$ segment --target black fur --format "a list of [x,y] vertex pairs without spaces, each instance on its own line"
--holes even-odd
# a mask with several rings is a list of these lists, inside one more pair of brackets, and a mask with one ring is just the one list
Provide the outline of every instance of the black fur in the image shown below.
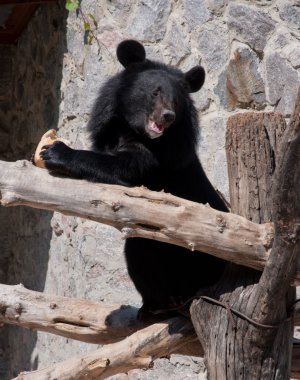
[[[162,190],[192,201],[210,204],[213,208],[223,211],[227,211],[226,207],[206,177],[196,153],[198,130],[197,114],[188,93],[197,91],[203,86],[205,75],[203,68],[198,66],[184,74],[179,70],[161,63],[147,60],[143,46],[135,41],[128,40],[121,43],[117,50],[118,59],[126,67],[122,72],[110,78],[102,88],[94,106],[88,126],[92,143],[92,151],[74,150],[59,142],[47,148],[42,154],[46,167],[52,172],[91,181],[129,186],[138,186],[143,185],[153,190]],[[200,288],[212,285],[220,278],[225,266],[225,262],[207,254],[192,252],[184,248],[146,239],[134,238],[126,240],[125,251],[129,274],[143,299],[143,306],[140,317],[159,310],[171,308],[175,305],[181,304],[194,295]]]

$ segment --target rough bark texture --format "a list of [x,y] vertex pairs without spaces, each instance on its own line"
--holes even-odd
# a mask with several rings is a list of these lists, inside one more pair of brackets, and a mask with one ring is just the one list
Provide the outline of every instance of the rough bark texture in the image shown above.
[[196,251],[203,251],[236,263],[262,270],[264,266],[273,242],[273,226],[269,223],[262,225],[255,224],[237,215],[219,212],[205,205],[198,204],[163,193],[152,192],[144,188],[128,188],[117,186],[88,183],[84,181],[53,177],[45,170],[37,168],[25,161],[10,163],[0,161],[0,188],[2,196],[1,205],[8,206],[26,205],[32,207],[58,211],[70,215],[74,215],[114,226],[123,232],[125,238],[138,236],[162,241],[183,246]]
[[138,309],[125,305],[111,305],[83,299],[75,299],[64,297],[45,294],[29,290],[20,284],[15,286],[0,284],[0,323],[5,323],[22,326],[29,329],[43,331],[82,341],[89,343],[112,343],[124,338],[145,326],[137,321],[136,316]]
[[227,151],[228,167],[230,182],[230,195],[232,211],[237,214],[243,216],[256,223],[263,223],[272,220],[272,198],[271,196],[273,176],[278,162],[278,157],[280,142],[286,127],[285,120],[281,114],[271,113],[262,113],[258,114],[248,113],[238,114],[228,119],[227,130]]
[[[28,329],[46,332],[89,343],[105,344],[117,342],[147,326],[136,320],[137,308],[132,307],[125,305],[110,305],[82,299],[75,299],[51,295],[46,294],[29,290],[20,285],[11,286],[0,284],[0,323],[17,325]],[[198,339],[192,340],[195,336],[194,331],[190,330],[190,340],[187,334],[182,336],[182,345],[178,344],[173,353],[185,355],[202,356],[203,350]],[[292,374],[294,378],[300,378],[300,365],[299,342],[295,342],[293,349],[292,368]],[[300,325],[300,304],[298,303],[295,308],[295,325]],[[152,334],[154,330],[146,330]],[[168,347],[163,355],[167,355]],[[148,339],[153,339],[150,335]],[[158,331],[161,328],[157,326]]]
[[[263,305],[259,289],[265,294],[270,291],[270,284],[264,282],[262,287],[259,274],[252,270],[231,265],[221,282],[211,292],[211,296],[224,302],[260,323],[272,325],[280,324],[280,329],[268,329],[256,326],[231,314],[232,318],[224,308],[199,300],[192,305],[192,318],[199,338],[204,348],[210,380],[286,379],[289,377],[292,328],[291,320],[287,320],[287,308],[292,303],[287,299],[288,286],[285,282],[279,295],[273,294],[273,305],[269,302],[263,311],[266,317],[262,313]],[[227,149],[232,210],[258,223],[266,222],[271,219],[272,185],[276,164],[279,160],[278,153],[278,142],[285,128],[284,118],[276,114],[261,114],[253,113],[232,116],[228,121],[227,142]],[[286,266],[288,260],[284,259],[281,264]],[[272,273],[276,276],[275,265]],[[291,266],[296,266],[293,259]]]
[[[137,331],[146,327],[146,324],[139,322],[136,318],[138,309],[127,305],[111,305],[92,301],[84,299],[74,299],[65,297],[50,295],[29,290],[22,285],[8,285],[0,284],[0,323],[16,325],[29,329],[46,332],[89,343],[100,344],[105,344],[117,342],[127,337]],[[192,328],[190,338],[187,345],[183,345],[187,336],[183,337],[182,346],[175,352],[179,354],[198,356],[203,354],[203,350],[197,338],[193,343],[192,338],[196,338]]]
[[178,317],[159,323],[152,325],[133,334],[129,337],[119,342],[105,346],[99,349],[48,367],[40,370],[20,374],[15,380],[85,380],[94,379],[100,380],[121,372],[127,372],[131,369],[140,368],[150,368],[153,364],[153,359],[169,355],[184,345],[195,342],[195,338],[193,327],[189,320],[183,317]]

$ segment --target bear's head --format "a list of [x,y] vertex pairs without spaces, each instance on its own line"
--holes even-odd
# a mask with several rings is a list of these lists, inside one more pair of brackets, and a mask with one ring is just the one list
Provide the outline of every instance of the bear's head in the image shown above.
[[123,65],[125,69],[122,74],[122,87],[119,92],[119,99],[121,112],[130,126],[138,133],[145,134],[152,139],[154,139],[162,136],[166,130],[182,126],[183,120],[191,108],[192,104],[189,93],[198,91],[202,86],[205,79],[205,70],[200,66],[196,66],[185,73],[173,67],[157,62],[146,59],[146,53],[144,47],[138,42],[134,40],[125,40],[118,45],[117,50],[117,55],[119,62]]

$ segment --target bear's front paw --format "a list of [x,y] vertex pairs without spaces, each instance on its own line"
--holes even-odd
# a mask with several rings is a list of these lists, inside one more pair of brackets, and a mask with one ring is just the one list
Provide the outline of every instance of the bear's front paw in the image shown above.
[[52,172],[63,173],[66,169],[66,163],[71,162],[73,150],[64,143],[60,141],[56,141],[52,144],[43,146],[42,150],[40,153],[40,155],[45,164],[46,168]]

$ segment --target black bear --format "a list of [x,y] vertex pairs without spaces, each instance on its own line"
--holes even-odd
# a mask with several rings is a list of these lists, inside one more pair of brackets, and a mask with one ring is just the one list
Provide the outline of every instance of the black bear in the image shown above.
[[[189,93],[198,91],[204,83],[205,73],[203,67],[197,66],[185,73],[177,69],[155,61],[148,60],[143,45],[133,40],[125,40],[118,45],[117,52],[118,59],[125,69],[108,80],[103,86],[95,103],[88,126],[92,144],[92,151],[74,150],[60,142],[47,146],[41,154],[47,168],[54,173],[96,182],[129,186],[138,186],[143,185],[152,190],[169,192],[175,195],[195,202],[208,203],[212,207],[221,211],[227,211],[226,207],[204,173],[196,153],[198,130],[197,114]],[[143,299],[143,305],[139,313],[139,318],[148,318],[152,315],[183,305],[197,293],[198,289],[212,285],[219,279],[225,268],[225,261],[203,253],[192,252],[184,248],[160,242],[138,238],[131,238],[126,241],[125,252],[129,274]]]

